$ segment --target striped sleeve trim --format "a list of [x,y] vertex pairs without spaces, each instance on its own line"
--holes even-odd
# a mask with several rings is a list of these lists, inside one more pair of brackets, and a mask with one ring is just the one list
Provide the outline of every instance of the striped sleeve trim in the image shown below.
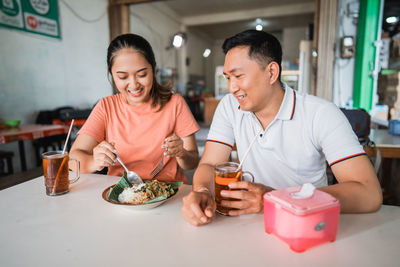
[[234,148],[232,147],[234,146],[227,143],[216,140],[208,139],[206,141],[214,142],[222,144],[231,147],[229,148]]
[[356,154],[340,159],[335,161],[328,165],[331,166],[332,166],[337,163],[341,162],[345,160],[359,156],[366,155],[366,153],[364,152]]

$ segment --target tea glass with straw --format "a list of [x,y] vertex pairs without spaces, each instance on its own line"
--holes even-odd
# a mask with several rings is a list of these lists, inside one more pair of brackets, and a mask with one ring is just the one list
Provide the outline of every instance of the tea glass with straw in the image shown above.
[[[64,146],[63,151],[54,151],[46,152],[42,154],[44,177],[46,189],[46,194],[50,196],[54,196],[64,194],[69,192],[69,185],[76,182],[80,177],[80,163],[77,159],[69,158],[69,155],[66,149],[74,122],[72,119],[69,129]],[[68,164],[71,160],[76,162],[77,170],[75,177],[71,181],[69,178],[69,169]]]
[[246,171],[242,171],[242,166],[248,155],[250,150],[254,144],[258,136],[262,131],[256,134],[249,146],[240,164],[233,162],[225,162],[215,165],[215,199],[217,208],[216,209],[217,212],[223,215],[229,215],[229,211],[234,209],[232,208],[225,207],[221,205],[222,200],[233,200],[235,199],[226,198],[222,197],[220,193],[223,190],[230,190],[229,185],[230,183],[240,181],[244,179],[248,176],[250,182],[254,182],[254,177],[251,173]]

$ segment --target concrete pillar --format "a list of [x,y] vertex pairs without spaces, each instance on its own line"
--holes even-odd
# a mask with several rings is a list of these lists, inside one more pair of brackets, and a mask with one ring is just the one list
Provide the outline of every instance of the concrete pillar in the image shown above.
[[[188,66],[186,65],[187,51],[187,46],[186,41],[181,48],[174,48],[179,50],[177,51],[178,55],[178,64],[177,68],[178,74],[178,82],[179,86],[181,86],[185,87],[187,82],[188,82]],[[182,24],[180,27],[180,31],[186,33],[186,26]]]

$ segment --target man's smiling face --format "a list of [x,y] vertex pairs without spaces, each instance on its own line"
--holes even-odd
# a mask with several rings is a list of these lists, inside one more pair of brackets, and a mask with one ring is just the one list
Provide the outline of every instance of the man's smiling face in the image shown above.
[[250,58],[248,54],[249,50],[249,46],[239,46],[231,49],[226,53],[224,68],[224,74],[228,81],[228,90],[238,101],[242,110],[257,112],[265,107],[264,104],[268,102],[267,100],[269,96],[271,85],[268,71],[269,65],[264,69],[258,64],[256,60]]

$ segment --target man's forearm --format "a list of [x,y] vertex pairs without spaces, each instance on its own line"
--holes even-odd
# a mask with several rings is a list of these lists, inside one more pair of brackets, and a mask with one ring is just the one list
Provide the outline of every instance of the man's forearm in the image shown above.
[[373,212],[377,211],[380,207],[382,202],[382,196],[381,192],[377,192],[374,187],[370,187],[358,182],[350,181],[352,182],[345,182],[321,188],[319,188],[320,190],[330,194],[339,200],[341,207],[341,213],[360,213]]
[[207,188],[210,192],[214,193],[214,168],[212,165],[204,163],[200,163],[194,175],[193,184],[193,191],[200,191],[204,188]]

